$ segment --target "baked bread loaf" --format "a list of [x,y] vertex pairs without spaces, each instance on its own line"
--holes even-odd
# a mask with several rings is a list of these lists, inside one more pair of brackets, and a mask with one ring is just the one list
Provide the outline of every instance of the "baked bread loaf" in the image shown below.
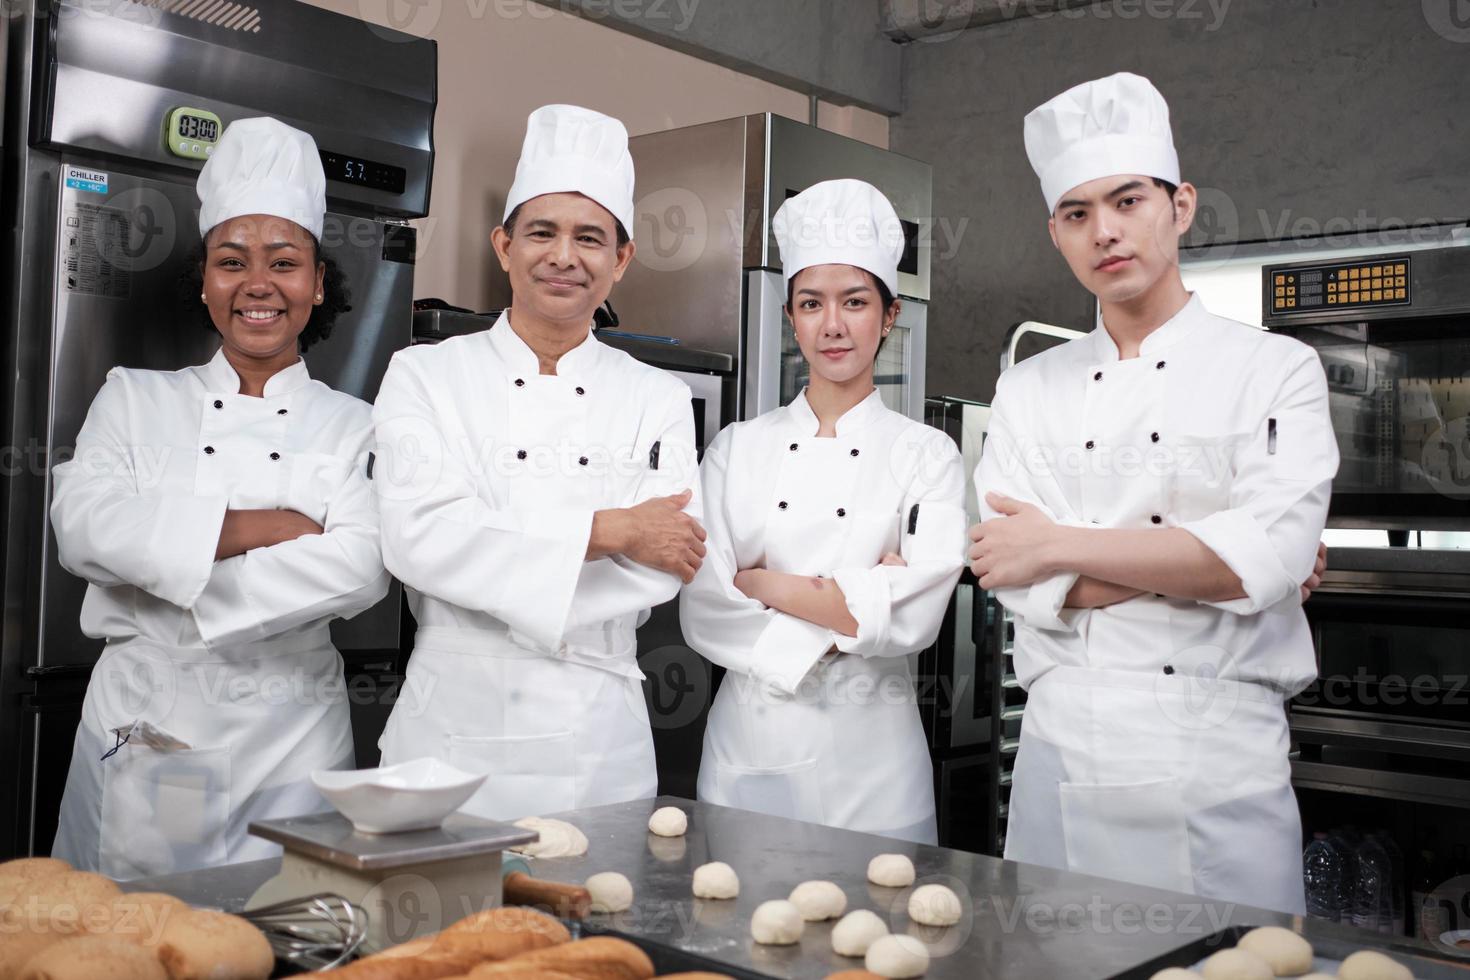
[[74,870],[65,860],[47,857],[31,857],[0,862],[0,878],[11,877],[25,879],[39,878]]
[[165,969],[153,953],[135,944],[99,936],[79,936],[55,943],[33,957],[19,975],[19,980],[131,980],[170,980]]
[[634,944],[620,939],[599,936],[536,950],[499,963],[486,964],[475,968],[469,975],[474,980],[517,980],[533,975],[524,971],[528,968],[548,974],[562,973],[583,980],[648,980],[654,976],[654,967],[647,955]]
[[62,935],[105,931],[112,919],[112,901],[121,891],[114,882],[103,876],[87,872],[68,871],[23,881],[0,913],[9,928],[49,929]]
[[168,917],[157,945],[157,956],[167,971],[170,980],[268,980],[274,968],[274,955],[264,934],[252,924],[241,917],[220,912],[193,909]]
[[164,929],[171,918],[192,911],[187,904],[174,896],[163,893],[124,893],[111,901],[112,915],[107,927],[99,933],[110,937],[143,945],[152,948],[158,945]]

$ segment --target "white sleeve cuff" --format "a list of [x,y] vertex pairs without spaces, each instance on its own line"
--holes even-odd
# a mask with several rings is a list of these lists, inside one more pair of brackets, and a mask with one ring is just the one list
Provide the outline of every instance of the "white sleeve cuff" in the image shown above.
[[593,519],[593,511],[550,510],[529,512],[526,517],[525,536],[526,549],[541,552],[518,555],[516,567],[506,567],[502,572],[522,583],[507,590],[511,594],[521,592],[527,601],[518,609],[507,608],[505,620],[511,629],[545,650],[554,652],[560,649],[586,555]]
[[858,625],[858,635],[851,637],[832,631],[832,636],[839,651],[864,657],[873,656],[887,646],[891,626],[892,601],[889,579],[881,565],[869,568],[852,568],[836,570],[832,574],[833,580],[843,593],[848,610]]
[[1085,610],[1064,608],[1067,596],[1079,577],[1074,571],[1056,574],[1025,587],[1007,587],[994,590],[997,599],[1028,627],[1053,632],[1075,632],[1080,616]]
[[1293,581],[1263,528],[1250,515],[1238,510],[1226,510],[1180,525],[1212,551],[1240,578],[1246,597],[1204,604],[1235,614],[1248,615],[1260,612],[1296,593],[1300,583]]
[[778,611],[759,636],[751,652],[750,672],[753,677],[787,694],[794,694],[801,681],[832,645],[834,633],[826,628]]
[[215,563],[209,585],[199,596],[192,609],[196,627],[206,647],[213,648],[264,639],[263,618],[256,612],[245,583],[245,565],[249,553]]
[[179,495],[169,498],[167,519],[159,519],[152,539],[153,567],[156,576],[152,587],[143,586],[145,590],[185,610],[191,610],[209,583],[216,563],[215,556],[228,505],[228,497]]

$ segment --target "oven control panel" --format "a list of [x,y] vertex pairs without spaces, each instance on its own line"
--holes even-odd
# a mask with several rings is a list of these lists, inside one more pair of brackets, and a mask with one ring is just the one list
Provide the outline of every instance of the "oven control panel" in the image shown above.
[[1266,316],[1289,317],[1293,314],[1359,310],[1411,305],[1411,256],[1390,257],[1377,256],[1360,261],[1337,260],[1319,265],[1266,267],[1263,271]]

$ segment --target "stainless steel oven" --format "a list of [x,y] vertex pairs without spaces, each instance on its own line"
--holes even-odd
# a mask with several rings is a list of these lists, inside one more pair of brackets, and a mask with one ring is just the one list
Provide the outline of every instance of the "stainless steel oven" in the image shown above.
[[1305,834],[1342,830],[1333,840],[1352,839],[1354,827],[1383,829],[1408,859],[1393,884],[1402,893],[1428,891],[1457,873],[1450,855],[1470,847],[1470,448],[1465,427],[1470,405],[1470,228],[1450,226],[1185,250],[1180,259],[1185,282],[1215,312],[1296,337],[1317,350],[1327,381],[1331,414],[1342,460],[1334,485],[1327,532],[1329,567],[1322,586],[1305,606],[1318,657],[1318,678],[1289,705],[1295,785]]

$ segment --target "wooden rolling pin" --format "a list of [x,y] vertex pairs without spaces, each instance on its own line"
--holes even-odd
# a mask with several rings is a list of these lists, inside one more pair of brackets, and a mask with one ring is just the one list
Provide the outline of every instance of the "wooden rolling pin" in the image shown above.
[[502,884],[503,904],[536,907],[563,919],[584,920],[590,912],[590,894],[584,886],[534,878],[531,873],[529,865],[521,859],[507,856],[504,862]]

